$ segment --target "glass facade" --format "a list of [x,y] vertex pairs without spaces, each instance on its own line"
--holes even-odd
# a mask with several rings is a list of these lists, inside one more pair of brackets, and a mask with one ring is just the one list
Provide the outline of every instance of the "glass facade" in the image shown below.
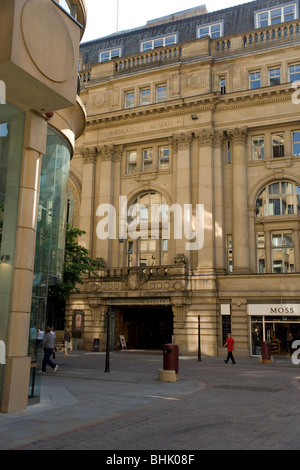
[[[9,317],[14,258],[19,196],[20,177],[21,171],[23,145],[24,125],[25,118],[24,114],[9,104],[2,104],[0,107],[0,340],[2,348],[6,346]],[[5,366],[0,363],[0,397],[2,393],[4,370]]]
[[251,316],[251,323],[250,327],[251,331],[251,355],[261,355],[261,341],[267,341],[270,345],[271,354],[286,355],[291,355],[293,350],[292,345],[294,341],[300,339],[300,316],[267,316],[260,315],[256,316]]
[[71,149],[65,140],[52,129],[48,128],[46,155],[42,157],[42,161],[38,213],[36,245],[34,275],[29,346],[29,353],[32,362],[29,398],[35,399],[40,397],[40,386],[41,368],[43,356],[43,345],[42,341],[47,321],[47,297],[49,287],[61,281],[63,274],[66,223],[68,204],[68,182],[71,153]]

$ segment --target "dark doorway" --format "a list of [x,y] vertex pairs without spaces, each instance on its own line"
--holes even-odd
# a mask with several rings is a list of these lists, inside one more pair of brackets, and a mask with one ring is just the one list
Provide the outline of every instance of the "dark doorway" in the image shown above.
[[127,347],[130,349],[161,349],[163,345],[172,341],[173,329],[173,314],[171,306],[158,306],[148,307],[140,306],[138,307],[127,307],[123,309],[123,333],[127,341]]

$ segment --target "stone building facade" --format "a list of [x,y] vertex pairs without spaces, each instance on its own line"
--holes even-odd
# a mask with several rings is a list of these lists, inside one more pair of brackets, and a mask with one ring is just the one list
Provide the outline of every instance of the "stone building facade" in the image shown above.
[[299,6],[297,1],[259,0],[246,4],[210,13],[203,6],[148,22],[146,26],[82,44],[80,51],[80,71],[83,99],[88,115],[86,131],[79,140],[72,163],[69,186],[74,225],[86,231],[81,241],[94,258],[103,259],[103,268],[97,277],[85,279],[79,294],[73,294],[68,306],[67,321],[72,328],[79,346],[91,348],[94,338],[100,338],[100,345],[105,348],[106,314],[109,308],[112,327],[111,346],[119,348],[119,336],[124,336],[129,348],[159,348],[173,338],[182,354],[196,354],[200,332],[201,352],[207,355],[222,354],[226,334],[230,331],[235,339],[237,355],[257,355],[261,351],[253,333],[257,327],[260,340],[270,341],[273,354],[289,353],[292,347],[287,337],[300,338],[300,252],[299,248],[300,130],[298,95],[300,64]]

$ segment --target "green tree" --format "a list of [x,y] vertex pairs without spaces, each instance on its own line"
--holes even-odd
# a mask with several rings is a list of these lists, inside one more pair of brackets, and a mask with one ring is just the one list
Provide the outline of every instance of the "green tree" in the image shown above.
[[79,292],[77,285],[84,283],[82,276],[86,274],[92,274],[97,276],[97,270],[103,266],[101,262],[100,262],[89,257],[89,252],[90,251],[78,244],[78,237],[82,236],[86,232],[77,228],[71,227],[68,223],[66,231],[65,255],[63,281],[54,286],[50,287],[49,292],[50,296],[63,300],[67,300],[70,296],[72,292]]

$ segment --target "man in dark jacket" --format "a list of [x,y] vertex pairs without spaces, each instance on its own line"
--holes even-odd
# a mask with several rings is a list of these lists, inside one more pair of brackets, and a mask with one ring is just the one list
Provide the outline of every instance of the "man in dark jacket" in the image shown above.
[[58,365],[54,363],[53,362],[50,358],[53,353],[55,350],[55,339],[52,333],[51,332],[50,327],[47,327],[46,332],[46,334],[44,340],[44,356],[42,366],[42,372],[46,372],[46,365],[49,364],[49,365],[54,371],[55,372],[57,371]]

